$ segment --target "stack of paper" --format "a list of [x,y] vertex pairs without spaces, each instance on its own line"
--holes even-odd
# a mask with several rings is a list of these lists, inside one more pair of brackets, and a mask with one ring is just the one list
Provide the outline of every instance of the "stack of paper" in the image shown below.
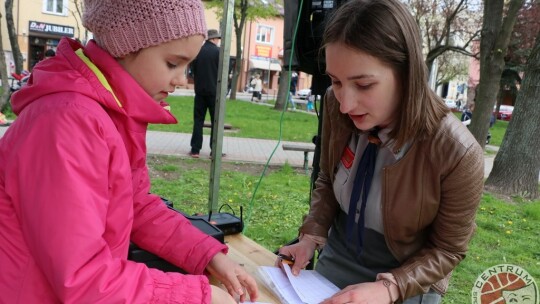
[[261,279],[270,291],[271,290],[284,304],[317,304],[330,297],[340,290],[339,288],[315,271],[311,270],[301,270],[298,276],[293,275],[288,264],[283,264],[283,270],[277,267],[263,266],[259,266],[259,274]]

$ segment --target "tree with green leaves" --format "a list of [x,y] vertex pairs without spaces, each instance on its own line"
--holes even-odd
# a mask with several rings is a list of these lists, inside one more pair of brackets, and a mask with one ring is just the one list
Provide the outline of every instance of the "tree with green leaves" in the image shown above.
[[[251,0],[235,0],[235,4],[233,18],[233,25],[234,35],[236,39],[236,63],[231,82],[231,88],[230,99],[236,99],[236,90],[238,82],[238,78],[242,70],[243,58],[243,32],[246,26],[246,23],[249,21],[274,17],[280,15],[275,5],[275,1]],[[221,20],[222,20],[224,3],[223,0],[212,0],[208,2],[205,2],[209,8],[214,8],[216,13]]]
[[482,27],[480,47],[480,78],[475,99],[475,109],[474,118],[471,122],[469,129],[482,147],[485,147],[489,124],[494,107],[496,102],[501,80],[501,76],[505,65],[505,58],[513,29],[516,22],[519,10],[524,4],[525,0],[485,0],[484,5],[483,23]]

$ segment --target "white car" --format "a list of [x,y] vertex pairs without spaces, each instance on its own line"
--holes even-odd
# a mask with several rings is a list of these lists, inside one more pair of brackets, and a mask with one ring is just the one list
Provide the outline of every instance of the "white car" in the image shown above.
[[298,90],[296,93],[297,98],[303,99],[307,99],[311,94],[311,90],[309,89],[301,89],[303,90]]
[[457,105],[455,101],[451,99],[444,99],[444,101],[447,107],[451,109],[457,109]]

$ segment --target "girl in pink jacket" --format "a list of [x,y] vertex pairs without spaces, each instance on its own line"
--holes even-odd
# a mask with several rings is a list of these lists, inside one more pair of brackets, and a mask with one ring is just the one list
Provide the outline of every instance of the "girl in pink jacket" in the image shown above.
[[[56,56],[36,65],[27,86],[12,96],[12,107],[18,118],[0,141],[0,303],[234,303],[233,296],[256,299],[258,292],[254,279],[225,255],[227,248],[191,225],[184,217],[166,207],[157,196],[151,195],[146,159],[145,135],[149,123],[177,123],[176,119],[164,108],[164,98],[184,81],[184,69],[197,54],[206,36],[203,6],[199,0],[85,0],[84,25],[96,37],[84,47],[76,41],[64,38],[58,46]],[[129,240],[195,275],[162,272],[127,259]],[[228,292],[209,284],[205,271],[222,281]]]

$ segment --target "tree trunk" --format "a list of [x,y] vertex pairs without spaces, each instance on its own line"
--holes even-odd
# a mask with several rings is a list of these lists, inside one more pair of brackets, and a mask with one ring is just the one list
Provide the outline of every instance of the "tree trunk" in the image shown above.
[[289,94],[289,84],[291,77],[291,72],[288,70],[282,70],[280,74],[278,92],[276,102],[274,108],[276,110],[280,110],[280,111],[287,107],[287,103]]
[[233,72],[233,76],[231,80],[231,86],[230,99],[236,99],[236,95],[237,91],[238,83],[239,76],[242,70],[243,63],[242,44],[241,36],[242,34],[242,30],[237,30],[235,27],[236,41],[236,59],[235,68]]
[[475,109],[473,118],[470,126],[470,130],[480,145],[484,148],[489,127],[489,123],[496,100],[499,89],[501,77],[504,66],[504,57],[506,54],[511,35],[517,16],[519,9],[523,6],[524,0],[511,0],[509,6],[506,16],[503,20],[504,0],[484,0],[484,17],[480,50],[480,81],[478,87],[478,93],[475,99]]
[[243,30],[246,23],[247,13],[247,1],[241,1],[238,8],[240,13],[236,14],[236,7],[233,16],[234,29],[236,37],[236,62],[235,67],[231,81],[231,88],[230,99],[236,99],[236,95],[238,86],[238,81],[242,70],[243,62],[243,57],[242,36]]
[[5,3],[6,17],[8,33],[9,38],[15,66],[15,71],[18,75],[22,72],[23,62],[23,58],[19,47],[17,35],[13,17],[13,0],[6,0]]
[[539,198],[538,183],[540,168],[540,104],[537,99],[540,94],[540,41],[540,32],[537,36],[535,45],[529,57],[521,88],[518,95],[512,117],[503,140],[499,151],[496,156],[493,168],[486,182],[486,190],[508,195],[516,195],[531,199]]
[[[9,81],[7,73],[7,66],[5,58],[4,50],[3,45],[1,26],[0,27],[0,74],[2,85],[2,95],[0,98],[0,112],[4,109],[8,102],[8,100],[10,93],[10,88]],[[2,19],[2,15],[0,13],[0,24],[2,24],[1,19]]]

